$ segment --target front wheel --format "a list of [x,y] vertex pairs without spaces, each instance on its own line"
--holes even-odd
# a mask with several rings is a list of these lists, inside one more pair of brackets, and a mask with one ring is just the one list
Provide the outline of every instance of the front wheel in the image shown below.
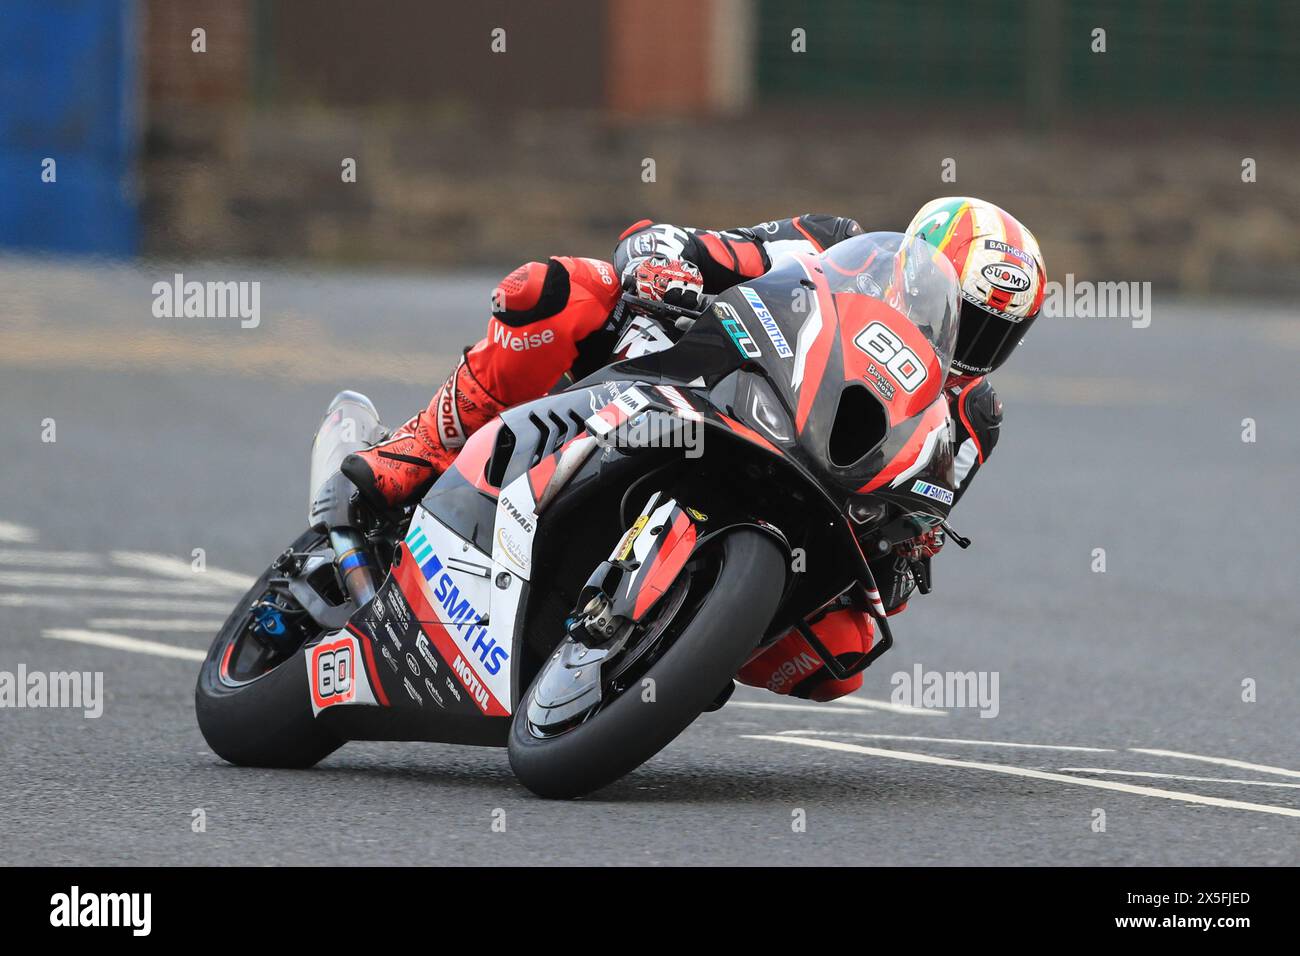
[[771,536],[750,527],[725,532],[686,566],[674,587],[660,599],[659,620],[652,622],[634,654],[637,662],[653,661],[646,667],[627,666],[601,677],[606,686],[600,705],[563,729],[539,727],[529,715],[537,713],[534,699],[540,684],[558,658],[553,654],[521,701],[510,726],[509,759],[517,778],[532,792],[551,799],[582,796],[615,781],[655,755],[691,724],[716,699],[756,647],[777,609],[785,585],[786,563],[783,551]]

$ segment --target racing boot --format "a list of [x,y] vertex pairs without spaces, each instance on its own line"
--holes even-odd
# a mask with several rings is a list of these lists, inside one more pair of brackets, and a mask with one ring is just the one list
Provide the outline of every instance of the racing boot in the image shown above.
[[[797,630],[792,629],[774,643],[762,649],[741,668],[736,677],[743,684],[765,688],[777,694],[823,702],[836,699],[859,689],[864,681],[861,672],[843,680],[835,679],[814,649]],[[875,625],[869,615],[850,606],[838,606],[810,622],[811,629],[818,639],[842,665],[851,666],[874,645]]]
[[464,357],[437,392],[427,408],[398,428],[390,437],[366,450],[348,455],[339,468],[354,484],[368,503],[379,510],[397,509],[419,499],[451,464],[468,436],[493,418],[506,407],[483,388]]

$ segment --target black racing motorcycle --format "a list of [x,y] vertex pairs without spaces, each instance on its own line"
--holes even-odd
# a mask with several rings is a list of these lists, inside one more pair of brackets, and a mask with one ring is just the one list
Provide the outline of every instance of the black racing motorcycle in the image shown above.
[[[510,409],[471,436],[454,463],[419,503],[398,514],[371,514],[337,468],[344,456],[383,437],[379,416],[365,396],[343,391],[330,406],[313,448],[308,529],[262,574],[217,635],[199,674],[195,708],[204,738],[219,756],[238,765],[305,768],[350,740],[420,740],[508,747],[510,764],[523,785],[542,797],[578,797],[610,784],[655,755],[705,711],[723,706],[745,661],[793,628],[802,632],[833,676],[844,679],[863,670],[893,643],[870,562],[944,522],[953,500],[952,426],[942,388],[957,334],[957,278],[946,260],[923,242],[892,232],[853,237],[818,255],[792,254],[763,276],[722,293],[700,314],[624,297],[629,314],[687,331],[667,350],[622,349],[627,357],[544,398]],[[846,599],[872,616],[874,644],[861,655],[832,655],[806,624],[818,611]]]

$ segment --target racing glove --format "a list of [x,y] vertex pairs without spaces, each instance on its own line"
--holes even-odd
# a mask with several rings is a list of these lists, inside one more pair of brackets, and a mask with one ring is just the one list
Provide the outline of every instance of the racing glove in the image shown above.
[[703,303],[704,287],[700,270],[691,262],[679,259],[669,259],[660,255],[655,255],[630,263],[625,277],[625,286],[639,297],[694,311],[698,311]]
[[945,542],[945,537],[942,529],[931,529],[911,541],[899,546],[899,553],[916,561],[935,556],[941,550]]

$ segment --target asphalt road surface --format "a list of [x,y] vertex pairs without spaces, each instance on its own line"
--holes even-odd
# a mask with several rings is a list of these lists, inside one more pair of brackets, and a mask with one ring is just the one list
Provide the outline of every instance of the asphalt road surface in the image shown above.
[[[811,705],[746,687],[639,771],[591,798],[566,804],[536,800],[512,779],[504,751],[423,744],[349,744],[311,771],[243,770],[226,765],[208,751],[193,720],[192,691],[202,650],[242,587],[304,526],[309,439],[331,395],[341,386],[366,390],[391,422],[421,406],[460,348],[480,335],[493,276],[322,276],[240,268],[183,267],[186,279],[259,279],[261,321],[154,318],[151,286],[173,268],[116,269],[10,259],[0,263],[0,623],[0,671],[102,671],[105,702],[97,720],[68,709],[0,709],[0,862],[87,864],[1135,864],[1248,865],[1300,863],[1300,793],[1296,479],[1300,455],[1300,320],[1279,308],[1156,300],[1149,329],[1118,319],[1045,318],[997,381],[1007,409],[997,452],[954,517],[973,549],[947,548],[936,561],[936,590],[894,621],[898,645],[868,671],[864,690],[843,702]],[[900,707],[892,676],[921,670],[997,674],[997,716],[981,717],[978,707]],[[207,571],[192,571],[193,549],[203,548]],[[1243,441],[1243,419],[1255,420],[1255,441]]]

